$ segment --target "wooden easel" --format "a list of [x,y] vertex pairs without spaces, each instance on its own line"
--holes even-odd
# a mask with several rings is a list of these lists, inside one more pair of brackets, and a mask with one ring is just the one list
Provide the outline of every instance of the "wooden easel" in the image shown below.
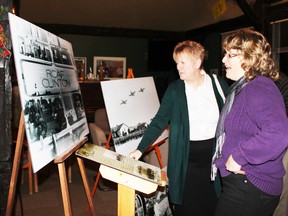
[[[22,111],[20,119],[18,132],[17,137],[15,152],[13,163],[12,173],[10,183],[8,198],[6,212],[6,216],[11,216],[13,207],[18,174],[21,157],[21,153],[23,145],[24,135],[25,131],[24,122],[24,116]],[[86,136],[85,138],[75,145],[73,146],[55,159],[54,162],[58,165],[58,169],[61,188],[62,196],[63,203],[65,216],[69,216],[72,215],[72,212],[68,186],[67,179],[65,164],[65,160],[70,157],[72,153],[73,153],[88,140]],[[77,157],[77,159],[82,178],[89,206],[93,215],[96,215],[92,199],[85,169],[84,164],[82,159]]]
[[[135,190],[132,189],[128,187],[118,184],[118,215],[124,215],[122,216],[131,215],[135,214]],[[162,144],[166,141],[164,140],[163,140],[149,147],[147,151],[148,152],[155,150],[156,155],[161,169],[164,168],[163,161],[162,162],[161,152],[158,146]],[[98,183],[101,176],[100,170],[99,170],[91,192],[92,197],[94,197],[96,192]],[[110,147],[110,143],[112,136],[112,132],[110,132],[106,143],[104,148],[109,149]],[[128,70],[127,79],[135,78],[134,77],[133,70],[129,67]],[[85,216],[89,214],[90,209],[88,204],[85,211]],[[128,197],[130,197],[130,200],[127,200]],[[133,200],[131,197],[133,197],[134,196]],[[125,214],[121,213],[125,212]]]

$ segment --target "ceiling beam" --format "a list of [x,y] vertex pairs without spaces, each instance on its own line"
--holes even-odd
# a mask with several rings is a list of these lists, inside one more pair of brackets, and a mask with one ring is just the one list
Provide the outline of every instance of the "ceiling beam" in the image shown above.
[[[237,3],[240,8],[247,17],[253,22],[253,26],[256,26],[256,28],[260,28],[262,26],[261,17],[262,13],[262,9],[256,6],[261,5],[263,4],[259,2],[263,2],[263,0],[256,0],[254,3],[254,7],[258,9],[256,10],[254,9],[250,6],[246,0],[236,0]],[[258,11],[258,13],[256,12],[257,11]]]

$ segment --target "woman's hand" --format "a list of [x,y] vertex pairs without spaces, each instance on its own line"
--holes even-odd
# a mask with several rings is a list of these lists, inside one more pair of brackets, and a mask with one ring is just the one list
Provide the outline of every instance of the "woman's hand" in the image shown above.
[[141,151],[137,150],[134,151],[129,154],[129,157],[134,159],[139,160],[139,159],[142,155]]
[[233,155],[230,155],[225,165],[226,166],[226,170],[231,171],[229,172],[234,172],[236,174],[241,174],[245,175],[245,171],[242,171],[241,169],[241,165],[237,164],[234,160],[232,156]]

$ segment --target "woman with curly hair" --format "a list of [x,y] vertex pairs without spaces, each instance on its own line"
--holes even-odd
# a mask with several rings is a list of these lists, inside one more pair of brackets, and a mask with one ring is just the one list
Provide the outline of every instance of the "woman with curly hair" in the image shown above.
[[223,192],[217,204],[215,216],[264,216],[272,215],[278,203],[282,191],[283,183],[282,179],[285,173],[282,161],[283,156],[288,145],[288,121],[285,110],[284,102],[281,94],[274,82],[279,76],[279,71],[277,70],[271,57],[271,47],[263,35],[258,32],[250,30],[239,30],[232,33],[226,37],[223,43],[223,47],[226,52],[222,60],[226,69],[226,77],[236,82],[231,85],[226,101],[220,116],[216,132],[216,150],[212,162],[212,179],[214,178],[218,168],[222,177],[223,187]]

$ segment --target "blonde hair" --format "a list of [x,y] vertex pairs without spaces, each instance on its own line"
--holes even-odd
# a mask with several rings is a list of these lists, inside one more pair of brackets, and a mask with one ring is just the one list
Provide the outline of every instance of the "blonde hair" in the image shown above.
[[173,52],[173,58],[175,62],[176,62],[179,57],[180,54],[185,54],[191,57],[191,59],[195,59],[199,58],[201,60],[201,64],[200,69],[204,68],[203,67],[203,63],[205,52],[205,51],[204,47],[200,44],[194,41],[188,40],[181,42],[176,45]]
[[260,75],[266,76],[276,81],[279,77],[279,73],[278,69],[276,69],[274,61],[271,56],[271,47],[264,36],[259,32],[248,29],[242,29],[234,32],[229,35],[224,39],[223,44],[223,49],[227,51],[227,50],[234,49],[239,50],[243,55],[243,59],[242,68],[246,71],[244,76],[246,80],[251,80],[255,78],[255,76]]

